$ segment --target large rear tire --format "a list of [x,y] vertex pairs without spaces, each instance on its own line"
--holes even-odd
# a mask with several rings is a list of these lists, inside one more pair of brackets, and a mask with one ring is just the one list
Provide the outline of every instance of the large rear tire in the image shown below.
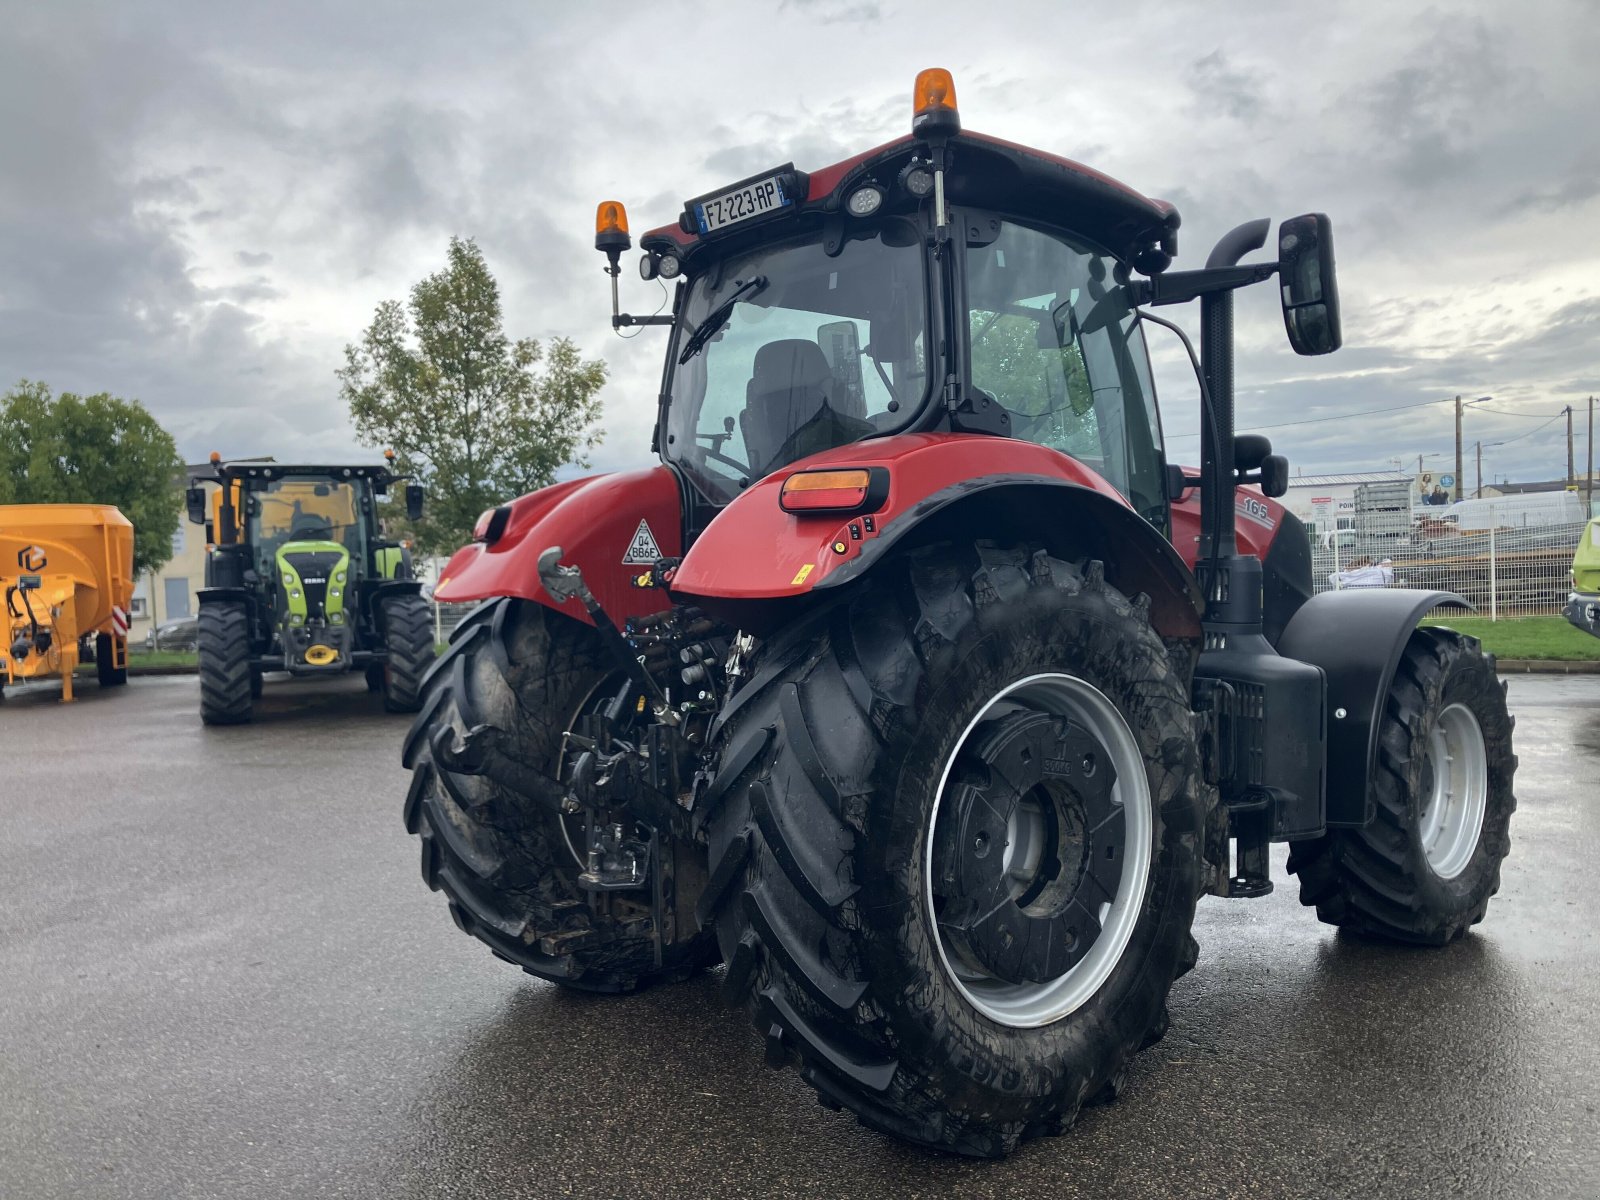
[[435,660],[434,630],[427,602],[418,595],[405,595],[383,601],[385,644],[388,656],[384,678],[384,706],[387,711],[410,713],[418,711],[421,701],[422,680]]
[[95,639],[95,663],[98,682],[101,687],[110,687],[126,685],[128,678],[127,665],[120,667],[115,666],[116,646],[115,641],[111,634],[99,633]]
[[1167,990],[1196,960],[1190,928],[1205,876],[1201,840],[1212,795],[1200,779],[1186,679],[1148,620],[1144,599],[1131,602],[1105,583],[1098,561],[1080,565],[980,544],[976,549],[936,546],[885,564],[853,597],[780,634],[764,647],[747,687],[732,700],[718,744],[738,777],[712,790],[711,877],[704,906],[713,915],[726,959],[730,997],[747,1002],[774,1064],[795,1060],[825,1105],[850,1108],[864,1124],[926,1146],[972,1155],[1001,1156],[1027,1137],[1064,1131],[1085,1103],[1115,1095],[1130,1057],[1165,1033]]
[[225,601],[202,604],[198,620],[198,666],[202,721],[208,725],[230,725],[248,722],[253,714],[248,617],[245,604]]
[[[414,771],[403,814],[407,830],[421,838],[422,875],[429,888],[445,892],[457,927],[481,940],[499,957],[541,978],[583,991],[616,993],[687,977],[719,961],[714,935],[696,930],[691,900],[678,904],[677,895],[697,896],[704,879],[704,850],[663,838],[662,855],[670,860],[671,885],[662,914],[666,944],[656,963],[649,889],[596,894],[578,887],[580,864],[561,819],[535,790],[560,774],[563,734],[595,695],[617,677],[593,629],[534,602],[507,598],[480,606],[451,634],[451,645],[422,683],[422,710],[405,741],[405,764]],[[444,747],[460,735],[483,726],[499,731],[479,770],[468,773],[439,761]]]
[[1378,756],[1371,787],[1376,804],[1376,818],[1365,828],[1332,830],[1320,839],[1292,843],[1288,869],[1300,877],[1300,902],[1316,908],[1319,920],[1359,934],[1401,942],[1443,945],[1481,921],[1500,883],[1500,866],[1510,847],[1509,822],[1514,810],[1512,720],[1492,661],[1476,640],[1445,628],[1420,628],[1411,635],[1380,713]]

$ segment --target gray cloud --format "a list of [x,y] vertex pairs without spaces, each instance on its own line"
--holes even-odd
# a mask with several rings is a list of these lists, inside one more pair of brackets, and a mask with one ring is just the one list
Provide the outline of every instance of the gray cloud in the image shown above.
[[1547,186],[1525,190],[1500,207],[1497,216],[1512,216],[1527,212],[1555,213],[1572,208],[1579,208],[1600,197],[1600,155],[1591,154],[1584,161],[1577,163],[1565,177]]
[[1260,81],[1249,72],[1236,68],[1223,50],[1217,49],[1193,62],[1188,69],[1187,77],[1202,107],[1220,111],[1237,120],[1250,121],[1262,115],[1267,109]]
[[[501,280],[513,335],[569,334],[612,366],[599,467],[645,463],[661,354],[655,331],[624,341],[609,332],[607,287],[587,238],[596,201],[627,200],[636,231],[674,220],[684,199],[788,159],[811,170],[903,133],[916,69],[950,66],[968,126],[1072,156],[1181,206],[1181,266],[1198,264],[1216,236],[1247,217],[1327,210],[1336,220],[1348,346],[1332,359],[1293,359],[1269,288],[1241,298],[1238,323],[1241,420],[1264,424],[1472,393],[1543,412],[1595,388],[1596,253],[1578,232],[1600,218],[1599,29],[1590,3],[1505,7],[1483,0],[1403,15],[1379,0],[1336,2],[1312,22],[1296,10],[1228,0],[1196,9],[1132,0],[1110,21],[1030,0],[965,39],[948,36],[971,6],[901,7],[855,0],[782,0],[722,24],[680,0],[653,9],[662,28],[695,25],[693,46],[617,36],[608,12],[503,3],[461,13],[431,6],[219,5],[179,0],[157,15],[86,2],[12,7],[0,49],[0,108],[25,118],[0,122],[0,386],[22,376],[143,398],[195,457],[211,449],[323,457],[357,453],[332,372],[375,308],[439,266],[450,234],[475,236]],[[1286,428],[1272,435],[1299,466],[1335,468],[1448,449],[1452,423],[1430,409]],[[1153,334],[1170,434],[1194,431],[1193,382],[1182,359]],[[1506,448],[1506,470],[1545,473],[1557,442],[1541,434]],[[1480,413],[1472,436],[1497,439],[1531,423]],[[624,276],[624,304],[654,310],[661,289]]]

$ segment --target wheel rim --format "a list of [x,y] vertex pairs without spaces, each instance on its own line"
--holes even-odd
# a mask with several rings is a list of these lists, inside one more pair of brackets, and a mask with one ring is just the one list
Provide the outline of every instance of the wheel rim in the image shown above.
[[[966,726],[942,769],[935,808],[923,840],[924,902],[942,965],[954,986],[975,1009],[998,1024],[1035,1028],[1060,1020],[1078,1009],[1100,989],[1120,960],[1137,924],[1151,867],[1154,821],[1143,757],[1128,722],[1106,696],[1086,681],[1063,673],[1045,673],[1015,681],[989,699]],[[1066,772],[1040,782],[1012,784],[998,766],[996,746],[1033,738],[1072,750]],[[975,795],[973,779],[1008,790],[998,874],[985,864],[999,826],[992,791],[962,808],[964,797]],[[991,891],[975,902],[952,879],[970,880],[986,868],[988,886],[1009,889],[992,916],[971,916],[999,894]],[[1011,954],[1016,940],[1029,947],[1047,934],[1051,945],[1021,966]],[[1019,916],[1035,937],[1012,938]],[[972,836],[974,822],[992,822]],[[1101,767],[1098,791],[1089,781]]]
[[[589,689],[575,708],[565,727],[569,731],[575,728],[582,717],[601,711],[614,696],[618,685],[624,678],[620,673],[604,677]],[[580,851],[574,837],[575,832],[580,839],[586,835],[586,823],[580,815],[560,812],[556,819],[564,842],[574,862],[581,871],[588,868],[588,853]],[[556,778],[564,781],[568,769],[578,756],[579,752],[571,748],[563,737],[556,767]]]
[[1426,861],[1435,874],[1448,880],[1462,873],[1477,850],[1485,813],[1487,796],[1487,756],[1482,732],[1475,715],[1465,704],[1455,703],[1442,710],[1429,734],[1426,756],[1427,775],[1424,802],[1419,824],[1419,838]]

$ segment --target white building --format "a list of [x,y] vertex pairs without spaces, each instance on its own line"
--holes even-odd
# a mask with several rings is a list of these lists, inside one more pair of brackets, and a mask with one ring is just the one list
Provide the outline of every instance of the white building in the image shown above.
[[[1350,528],[1353,524],[1356,490],[1363,485],[1375,484],[1404,483],[1415,486],[1418,478],[1414,473],[1389,471],[1291,476],[1288,490],[1281,502],[1310,528],[1317,532],[1327,532],[1339,527]],[[1345,518],[1341,525],[1339,517]]]
[[141,646],[152,627],[182,617],[194,616],[198,609],[198,590],[204,586],[204,569],[207,549],[203,529],[189,524],[186,518],[180,515],[180,522],[173,536],[173,557],[157,571],[144,573],[136,580],[131,607],[130,642]]

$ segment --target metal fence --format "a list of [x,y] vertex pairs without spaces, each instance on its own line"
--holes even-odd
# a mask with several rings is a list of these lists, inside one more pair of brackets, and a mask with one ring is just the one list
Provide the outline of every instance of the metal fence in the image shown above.
[[478,602],[452,604],[433,601],[431,605],[435,624],[435,639],[437,643],[444,643],[459,623],[477,606]]
[[1517,528],[1494,528],[1461,532],[1413,532],[1401,538],[1378,540],[1363,538],[1347,539],[1347,544],[1314,545],[1312,557],[1315,591],[1351,586],[1386,586],[1453,591],[1473,603],[1480,613],[1492,618],[1560,614],[1570,590],[1570,568],[1585,522]]

